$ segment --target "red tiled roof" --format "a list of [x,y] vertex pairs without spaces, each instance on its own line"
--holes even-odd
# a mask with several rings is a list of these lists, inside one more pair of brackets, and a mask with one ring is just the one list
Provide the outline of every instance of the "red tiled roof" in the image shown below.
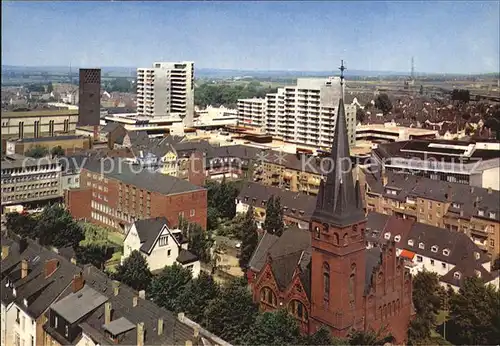
[[415,253],[408,250],[403,249],[400,255],[402,257],[409,258],[407,259],[413,260],[413,259],[415,255]]

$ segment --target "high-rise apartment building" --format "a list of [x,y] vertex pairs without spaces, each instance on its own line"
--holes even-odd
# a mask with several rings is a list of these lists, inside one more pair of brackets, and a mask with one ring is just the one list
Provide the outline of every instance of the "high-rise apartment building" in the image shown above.
[[[279,88],[276,93],[267,94],[265,99],[246,99],[238,101],[238,118],[239,122],[262,128],[269,134],[281,138],[287,142],[304,144],[320,148],[326,148],[330,147],[336,122],[336,115],[340,98],[340,78],[336,77],[328,78],[298,78],[297,85]],[[345,105],[349,146],[354,146],[356,142],[356,107],[352,105]],[[260,108],[265,109],[262,113]]]
[[152,117],[167,117],[183,119],[185,125],[192,126],[194,109],[194,62],[182,61],[184,62],[155,62],[152,68],[137,68],[137,114]]
[[101,79],[101,69],[79,69],[79,109],[78,126],[98,126],[100,123],[100,101]]
[[238,123],[254,127],[261,128],[265,128],[266,114],[266,99],[258,98],[251,98],[247,99],[238,99],[237,111]]

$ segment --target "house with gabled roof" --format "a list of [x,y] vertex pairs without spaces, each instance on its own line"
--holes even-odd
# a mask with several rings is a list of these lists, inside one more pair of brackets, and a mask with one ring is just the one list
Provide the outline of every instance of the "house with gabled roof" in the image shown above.
[[132,224],[124,240],[124,250],[122,258],[122,263],[135,250],[139,251],[147,261],[150,270],[154,272],[161,270],[166,266],[170,266],[176,263],[191,270],[194,278],[198,276],[201,270],[199,258],[188,250],[188,241],[180,229],[174,229],[169,227],[167,219],[164,217],[153,218],[138,220]]

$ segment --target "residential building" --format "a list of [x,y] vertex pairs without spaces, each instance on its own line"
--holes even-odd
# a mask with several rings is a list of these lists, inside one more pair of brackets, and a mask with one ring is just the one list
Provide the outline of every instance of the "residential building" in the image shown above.
[[286,226],[296,226],[301,229],[308,229],[311,218],[315,205],[316,197],[308,195],[303,193],[284,190],[276,187],[267,186],[252,182],[243,185],[236,200],[236,213],[246,213],[251,205],[254,209],[254,214],[258,227],[262,229],[266,215],[266,204],[268,199],[272,196],[279,198],[283,209],[283,219]]
[[19,241],[15,241],[2,237],[2,249],[1,272],[2,277],[1,304],[1,346],[22,345],[28,346],[43,345],[44,340],[42,327],[46,320],[45,314],[49,307],[71,283],[75,274],[79,272],[79,268],[55,253],[44,248],[30,240],[23,239]]
[[418,222],[465,233],[481,248],[489,253],[492,261],[500,256],[500,209],[498,201],[500,200],[500,192],[495,190],[469,186],[464,184],[445,182],[417,176],[388,172],[381,174],[367,173],[363,175],[366,181],[365,188],[365,203],[367,211],[375,211],[379,213],[412,219]]
[[150,117],[167,117],[171,118],[182,119],[186,126],[192,126],[194,114],[194,62],[183,61],[181,62],[155,62],[152,68],[137,68],[137,114]]
[[78,126],[98,126],[100,123],[100,108],[101,88],[101,69],[79,69],[79,94],[78,103],[79,107],[78,110],[79,114],[78,121]]
[[[75,133],[78,116],[78,110],[59,109],[57,110],[37,110],[22,112],[1,112],[1,133],[2,141],[13,138],[17,139],[28,138],[51,137],[62,134],[66,135]],[[6,146],[2,145],[3,149]]]
[[491,284],[499,289],[499,271],[492,271],[490,259],[466,234],[417,222],[413,220],[400,218],[372,212],[368,214],[368,221],[366,231],[367,247],[380,246],[389,242],[395,242],[397,250],[397,255],[405,259],[405,265],[413,275],[424,270],[438,274],[441,284],[445,287],[450,287],[457,291],[462,285],[465,278],[474,276],[478,276],[487,284]]
[[135,221],[131,226],[124,240],[124,250],[122,258],[122,262],[129,257],[132,251],[139,251],[146,260],[151,271],[154,272],[160,271],[166,266],[171,266],[176,263],[192,271],[193,277],[197,277],[201,271],[200,262],[197,256],[188,251],[188,240],[182,235],[182,230],[168,227],[168,220],[164,217],[158,217]]
[[149,345],[212,345],[229,346],[231,345],[209,332],[196,323],[190,320],[182,313],[176,315],[159,307],[145,297],[145,291],[137,292],[127,286],[116,281],[110,280],[108,276],[93,266],[85,266],[82,271],[56,302],[51,305],[47,315],[48,319],[43,328],[45,332],[44,345],[64,345],[93,346],[111,344],[142,346]]
[[62,171],[61,166],[56,159],[45,158],[39,159],[35,159],[15,154],[2,157],[1,161],[2,209],[8,205],[33,205],[39,203],[60,200],[62,197],[61,177]]
[[237,113],[238,123],[258,128],[262,128],[265,126],[266,118],[266,100],[261,98],[250,98],[248,99],[239,99],[237,105]]
[[50,153],[50,150],[56,147],[60,147],[65,151],[87,150],[92,148],[92,139],[89,137],[74,135],[67,135],[63,136],[31,138],[13,139],[6,141],[6,155],[16,154],[23,155],[32,148],[39,147],[45,147]]
[[326,181],[321,180],[316,205],[307,231],[292,226],[279,237],[264,235],[250,261],[249,277],[251,281],[254,301],[259,304],[261,311],[272,311],[285,307],[297,321],[303,333],[311,334],[325,326],[335,337],[346,337],[352,330],[375,331],[386,325],[397,343],[405,343],[412,312],[412,280],[409,270],[405,269],[403,259],[397,257],[394,244],[367,249],[365,236],[366,218],[363,209],[359,181],[355,184],[347,162],[349,156],[349,137],[343,99],[340,99],[331,153],[335,168],[327,174]]
[[403,172],[410,174],[448,182],[465,184],[473,186],[500,190],[500,142],[496,141],[464,141],[442,140],[414,140],[391,143],[379,144],[372,152],[372,159],[373,165],[379,168],[383,166],[386,171]]
[[356,130],[356,141],[368,141],[374,143],[380,143],[412,140],[425,139],[434,139],[440,136],[438,130],[432,130],[428,129],[397,126],[395,122],[390,123],[378,124],[357,125]]
[[203,109],[195,109],[196,117],[193,124],[195,128],[203,128],[207,129],[214,128],[219,128],[225,126],[232,125],[236,125],[238,120],[238,113],[236,109],[232,109],[224,107],[225,106],[215,107],[210,105]]
[[282,132],[278,132],[278,119],[283,125],[285,117],[285,88],[278,88],[276,93],[268,93],[266,96],[266,121],[265,126],[266,132],[276,138]]
[[124,126],[118,123],[113,122],[109,122],[109,123],[102,127],[99,131],[99,138],[100,142],[107,142],[109,150],[114,148],[114,143],[116,138],[123,137],[128,133]]
[[207,190],[178,178],[150,171],[128,163],[123,160],[107,158],[98,160],[88,160],[80,173],[80,189],[65,191],[65,201],[69,210],[75,218],[83,218],[106,227],[113,228],[125,233],[129,226],[137,220],[158,217],[166,217],[170,225],[176,225],[180,216],[205,228],[207,215]]

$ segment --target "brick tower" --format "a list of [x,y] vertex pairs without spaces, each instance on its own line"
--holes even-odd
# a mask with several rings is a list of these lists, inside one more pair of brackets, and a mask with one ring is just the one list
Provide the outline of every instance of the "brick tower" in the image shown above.
[[311,307],[310,330],[312,332],[322,326],[328,327],[334,336],[345,337],[353,329],[363,329],[364,323],[364,301],[366,254],[364,231],[366,220],[362,205],[359,182],[353,180],[343,96],[344,78],[343,72],[345,68],[342,62],[341,71],[341,97],[339,103],[330,159],[334,166],[326,175],[326,181],[322,181],[320,185],[316,208],[313,214],[310,225],[312,250],[311,269],[311,281],[317,284],[311,286]]

